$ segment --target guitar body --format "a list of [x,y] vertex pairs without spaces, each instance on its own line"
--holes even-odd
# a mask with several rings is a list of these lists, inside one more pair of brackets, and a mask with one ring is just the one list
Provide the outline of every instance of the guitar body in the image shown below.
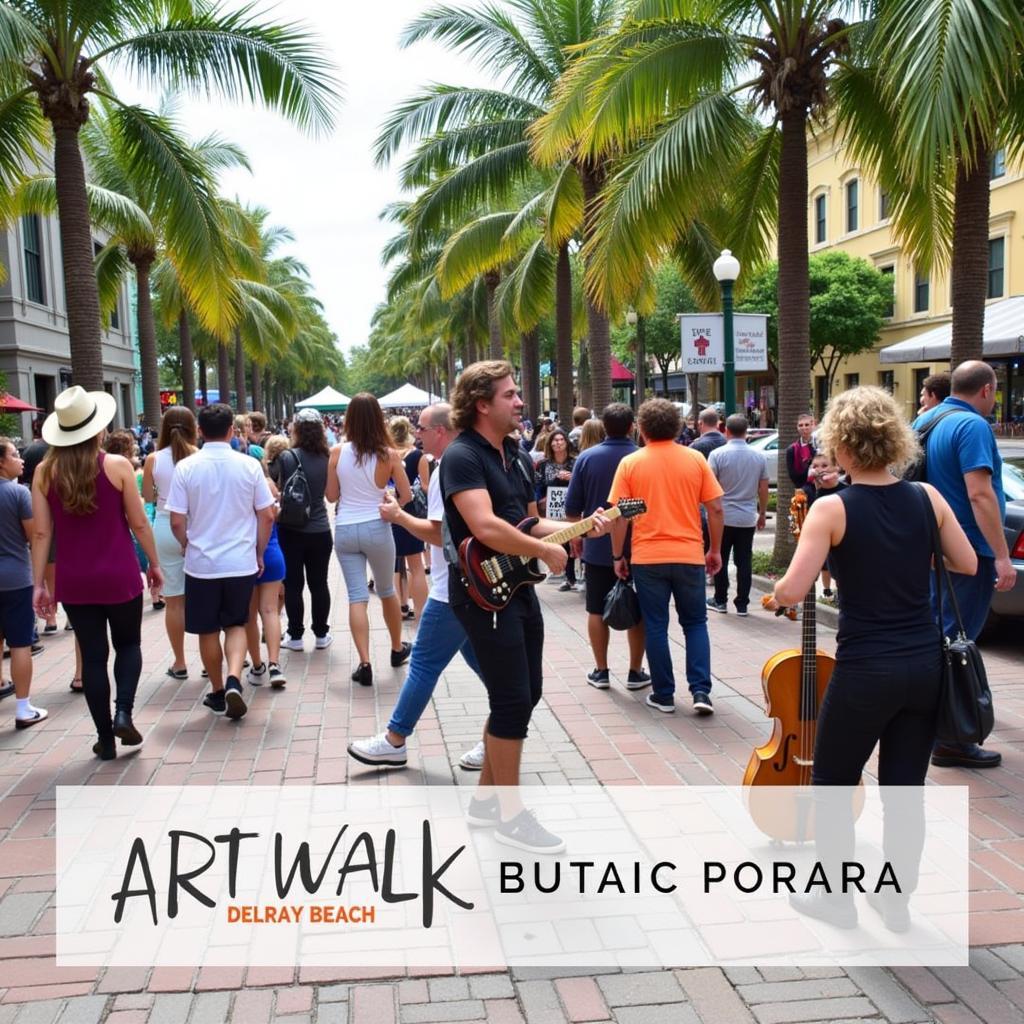
[[[460,569],[470,594],[476,604],[487,611],[495,612],[503,610],[517,591],[523,586],[536,584],[546,579],[546,574],[540,567],[537,559],[524,560],[518,557],[498,553],[471,536],[463,540],[459,548]],[[527,534],[538,521],[535,517],[529,517],[518,524],[517,529]]]

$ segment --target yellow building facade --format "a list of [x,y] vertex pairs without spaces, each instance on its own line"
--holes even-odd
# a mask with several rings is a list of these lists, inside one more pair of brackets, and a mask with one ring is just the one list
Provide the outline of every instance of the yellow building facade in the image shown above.
[[[886,196],[872,177],[850,161],[847,151],[831,131],[821,131],[808,138],[809,242],[811,255],[835,249],[863,259],[894,278],[892,309],[873,351],[842,361],[834,382],[835,391],[862,384],[876,384],[891,390],[910,417],[917,411],[921,381],[930,373],[949,369],[948,359],[934,362],[882,363],[879,350],[951,322],[952,312],[949,268],[935,268],[927,275],[917,270],[911,257],[903,252],[890,228]],[[989,229],[989,304],[1024,295],[1024,167],[1009,164],[1001,151],[994,156],[991,169],[991,207]],[[1024,414],[1024,355],[990,358],[999,379],[1000,400],[996,418],[1003,420]],[[816,368],[812,383],[816,410],[820,415],[825,401],[825,378]],[[1024,317],[1019,332],[1024,336]]]

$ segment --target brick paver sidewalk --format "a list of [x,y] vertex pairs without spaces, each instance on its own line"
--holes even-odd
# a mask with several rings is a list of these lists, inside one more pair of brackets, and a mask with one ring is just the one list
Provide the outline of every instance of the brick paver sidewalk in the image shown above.
[[[460,972],[424,971],[413,976],[363,968],[67,969],[54,965],[54,785],[61,784],[304,783],[385,786],[473,784],[476,777],[451,766],[478,737],[487,706],[480,684],[460,660],[446,674],[410,746],[410,768],[387,774],[358,765],[345,755],[348,740],[383,728],[404,671],[379,670],[372,690],[348,681],[356,657],[344,627],[347,617],[335,574],[334,645],[326,651],[286,654],[289,684],[285,692],[257,691],[242,727],[232,729],[201,707],[200,666],[194,643],[188,648],[193,679],[180,683],[165,676],[169,654],[159,613],[146,611],[143,638],[145,670],[135,718],[147,739],[140,751],[101,763],[91,754],[92,728],[84,700],[66,689],[72,673],[71,633],[46,639],[47,649],[37,660],[33,696],[52,716],[40,727],[18,733],[7,723],[0,736],[0,1024],[136,1024],[202,1024],[230,1020],[254,1024],[277,1020],[300,1024],[478,1021],[512,1022],[617,1021],[621,1024],[864,1021],[1024,1024],[1024,703],[1018,638],[1006,639],[985,651],[1000,721],[992,743],[1004,753],[1004,767],[983,773],[932,769],[931,780],[971,786],[972,967],[941,970],[700,968],[671,971],[567,969]],[[738,784],[752,746],[768,734],[760,698],[760,668],[770,652],[799,643],[796,628],[765,614],[712,616],[715,717],[659,716],[614,681],[610,691],[596,691],[584,682],[591,663],[581,596],[541,586],[547,625],[545,699],[537,710],[524,757],[524,782],[542,785],[571,783]],[[612,674],[625,668],[623,638],[613,640]],[[386,635],[375,630],[375,665],[386,665]],[[832,635],[822,629],[822,647],[831,648]]]

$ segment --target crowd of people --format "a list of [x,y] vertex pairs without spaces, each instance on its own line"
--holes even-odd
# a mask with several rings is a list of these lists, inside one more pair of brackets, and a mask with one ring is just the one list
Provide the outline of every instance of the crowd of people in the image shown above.
[[[465,544],[489,549],[507,570],[519,557],[543,563],[560,592],[581,592],[594,665],[585,682],[601,691],[612,683],[605,604],[619,580],[634,587],[641,616],[627,632],[626,690],[648,690],[645,703],[659,714],[676,712],[676,682],[668,635],[672,608],[684,634],[686,681],[694,714],[714,714],[709,612],[724,614],[749,615],[754,535],[766,525],[769,491],[765,458],[746,444],[747,417],[705,409],[690,431],[672,402],[653,398],[634,410],[614,402],[596,416],[581,406],[567,423],[526,419],[511,364],[492,360],[465,367],[446,402],[388,420],[373,394],[356,394],[341,419],[303,408],[277,432],[259,411],[242,416],[221,403],[166,411],[151,452],[144,453],[140,431],[107,431],[116,409],[111,396],[74,387],[62,393],[24,454],[0,437],[0,630],[9,649],[17,729],[44,722],[48,712],[31,701],[32,656],[40,634],[56,633],[59,605],[77,642],[72,690],[83,693],[95,726],[98,758],[144,741],[132,718],[139,679],[144,588],[164,617],[169,649],[167,677],[186,681],[185,634],[196,635],[208,691],[201,702],[214,714],[240,720],[252,696],[242,683],[279,689],[289,682],[280,652],[306,650],[306,593],[314,651],[332,644],[329,572],[332,549],[346,587],[349,632],[358,659],[351,682],[373,685],[370,596],[374,594],[390,641],[390,668],[410,665],[385,731],[349,744],[349,755],[365,765],[394,768],[407,764],[407,745],[442,673],[458,652],[480,678],[490,703],[480,742],[460,758],[462,768],[481,771],[469,818],[517,849],[555,853],[565,845],[524,807],[514,789],[532,711],[541,697],[544,622],[535,587],[520,586],[490,604],[474,591]],[[991,767],[1001,755],[977,746],[935,746],[939,640],[928,575],[930,557],[919,491],[899,477],[917,449],[916,435],[886,391],[856,387],[833,398],[820,428],[807,413],[784,459],[792,484],[806,493],[809,510],[794,561],[774,590],[778,605],[798,605],[821,573],[825,596],[840,592],[837,664],[817,732],[835,740],[813,770],[821,785],[855,781],[879,740],[883,781],[919,785],[929,764]],[[939,416],[929,438],[927,497],[971,638],[981,632],[993,589],[1011,588],[1015,576],[1003,536],[999,452],[985,418],[994,402],[995,375],[985,363],[968,363],[925,381],[917,429]],[[647,512],[629,521],[604,515],[616,502],[642,498]],[[882,549],[899,585],[879,590],[873,569]],[[586,533],[565,544],[544,539],[585,518]],[[403,622],[416,620],[415,643],[403,640]],[[107,664],[113,646],[113,706]]]

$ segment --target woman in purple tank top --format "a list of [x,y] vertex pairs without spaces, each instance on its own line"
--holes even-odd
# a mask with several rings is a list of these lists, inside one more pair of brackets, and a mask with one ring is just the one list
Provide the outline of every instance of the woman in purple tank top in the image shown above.
[[[136,483],[132,463],[120,456],[100,453],[101,436],[116,412],[116,401],[105,392],[87,392],[75,385],[57,397],[54,412],[44,421],[43,437],[51,447],[33,478],[33,542],[34,604],[39,615],[51,615],[57,602],[63,603],[81,649],[83,690],[99,737],[93,751],[104,760],[115,758],[115,736],[128,746],[143,742],[131,719],[142,664],[141,645],[142,585],[132,537],[133,532],[149,561],[147,579],[155,601],[164,583],[153,535]],[[115,652],[115,715],[111,718],[108,661],[108,627]],[[50,593],[44,575],[51,538],[56,540],[55,594]]]

